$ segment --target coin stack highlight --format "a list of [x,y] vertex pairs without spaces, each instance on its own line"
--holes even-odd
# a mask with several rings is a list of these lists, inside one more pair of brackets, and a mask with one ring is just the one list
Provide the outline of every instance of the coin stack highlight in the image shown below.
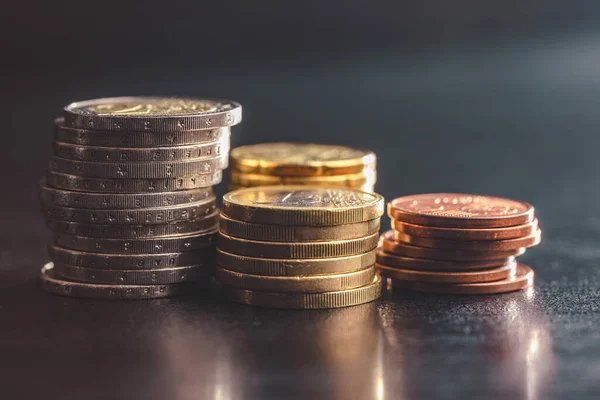
[[377,251],[377,265],[381,275],[391,279],[391,286],[423,292],[458,294],[487,294],[508,292],[523,289],[532,285],[534,273],[531,268],[516,261],[515,257],[524,253],[526,248],[540,244],[541,234],[533,206],[523,202],[502,198],[467,194],[440,193],[407,196],[395,199],[388,204],[388,213],[391,218],[393,230],[384,233],[381,237],[380,246]]
[[353,188],[373,193],[376,180],[376,158],[373,152],[366,150],[361,150],[343,146],[308,143],[265,143],[239,147],[232,150],[230,155],[229,190],[234,190],[239,188],[269,185],[304,185]]
[[273,186],[240,189],[224,195],[217,255],[217,277],[224,285],[226,294],[231,300],[245,304],[268,307],[305,309],[342,307],[365,303],[377,299],[381,293],[381,280],[375,270],[375,250],[377,246],[380,218],[383,213],[383,198],[376,194],[352,189],[311,186]]
[[54,234],[54,241],[49,247],[51,262],[42,269],[40,280],[43,289],[57,294],[80,297],[116,299],[158,298],[186,292],[207,281],[214,270],[215,246],[219,213],[212,187],[221,181],[222,171],[227,167],[230,136],[230,127],[241,122],[241,106],[235,102],[184,98],[125,97],[100,99],[74,103],[65,107],[63,118],[56,119],[54,149],[45,181],[41,189],[42,210],[48,227]]

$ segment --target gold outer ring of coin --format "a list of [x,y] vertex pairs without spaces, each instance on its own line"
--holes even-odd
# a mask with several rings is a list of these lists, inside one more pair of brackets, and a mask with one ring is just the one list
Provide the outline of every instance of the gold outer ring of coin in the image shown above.
[[223,198],[223,214],[234,220],[260,224],[318,226],[330,226],[362,222],[379,218],[383,213],[384,202],[383,197],[375,193],[368,193],[353,189],[343,188],[311,186],[268,186],[264,187],[255,187],[242,189],[227,193]]
[[444,284],[472,283],[496,281],[506,279],[516,274],[516,262],[513,263],[499,267],[474,271],[424,271],[396,268],[378,264],[376,265],[379,273],[387,278],[398,279],[408,281],[426,282]]
[[514,239],[510,239],[490,241],[466,241],[439,239],[426,238],[408,235],[404,233],[396,231],[394,236],[395,240],[416,246],[450,250],[470,250],[493,251],[504,251],[517,250],[521,248],[526,248],[534,246],[541,242],[541,230],[539,229],[532,235]]
[[240,289],[224,286],[225,295],[231,300],[243,304],[264,307],[287,309],[318,309],[337,308],[357,305],[367,303],[378,299],[381,295],[382,291],[381,278],[377,274],[369,285],[342,291],[319,293],[281,293],[263,292]]
[[220,231],[230,236],[251,240],[272,241],[288,242],[297,241],[301,242],[312,241],[335,240],[355,239],[375,234],[379,232],[380,222],[379,218],[368,221],[344,225],[322,227],[300,226],[288,226],[278,225],[256,224],[233,220],[222,214],[220,220]]
[[54,270],[57,276],[74,281],[104,284],[133,285],[141,285],[170,284],[208,279],[213,269],[205,266],[183,266],[149,270],[127,270],[105,269],[95,269],[58,263],[54,262]]
[[280,276],[291,276],[333,274],[351,272],[364,269],[375,264],[376,259],[373,251],[369,251],[361,254],[349,256],[332,258],[300,259],[269,259],[236,255],[217,249],[217,264],[228,270],[243,273],[257,275]]
[[229,182],[236,185],[247,187],[282,185],[311,185],[324,186],[347,187],[355,188],[367,185],[374,185],[377,179],[375,170],[367,170],[360,173],[349,175],[319,176],[302,177],[288,176],[275,176],[246,173],[242,173],[229,169]]
[[309,143],[264,143],[237,147],[230,152],[232,169],[244,173],[289,177],[296,176],[323,176],[356,174],[368,169],[374,170],[376,165],[376,158],[373,152],[366,150],[356,149],[344,146]]
[[392,228],[407,235],[437,239],[460,240],[468,241],[481,240],[496,240],[513,239],[533,235],[538,229],[538,218],[527,224],[508,227],[480,229],[472,228],[468,229],[450,228],[442,228],[411,224],[398,221],[394,219],[391,220]]
[[464,271],[470,271],[494,268],[505,266],[514,262],[515,257],[508,257],[505,259],[496,260],[462,261],[434,260],[428,259],[405,257],[385,252],[381,247],[376,250],[377,263],[392,268],[426,271],[453,271],[457,272]]
[[227,270],[217,265],[216,272],[216,277],[222,283],[229,286],[244,289],[265,292],[288,293],[317,293],[346,290],[364,286],[372,282],[375,275],[375,267],[373,266],[362,270],[340,274],[315,275],[303,276],[267,276],[246,274]]
[[200,282],[196,281],[172,284],[154,285],[121,285],[99,284],[76,282],[62,279],[56,276],[53,263],[48,263],[42,268],[39,280],[39,284],[44,291],[63,296],[113,300],[134,299],[145,299],[160,298],[185,294],[197,289],[203,286],[207,286],[208,282]]
[[236,238],[220,233],[218,240],[218,248],[226,252],[234,254],[253,257],[270,258],[296,259],[301,258],[308,259],[317,258],[340,257],[360,254],[377,248],[378,236],[377,234],[357,239],[343,240],[323,242],[277,242],[259,241]]
[[506,293],[527,288],[533,286],[534,276],[534,271],[529,267],[520,263],[517,266],[517,271],[515,275],[509,278],[497,281],[489,282],[454,284],[447,284],[420,282],[392,279],[390,289],[398,288],[422,292],[444,294],[471,295],[480,295]]

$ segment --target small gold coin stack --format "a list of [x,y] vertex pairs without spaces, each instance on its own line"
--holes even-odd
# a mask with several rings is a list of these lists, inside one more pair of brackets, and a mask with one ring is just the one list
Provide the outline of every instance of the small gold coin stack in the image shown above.
[[217,278],[224,284],[227,296],[235,301],[251,305],[281,308],[298,308],[302,309],[343,307],[365,303],[378,298],[381,293],[381,281],[375,270],[375,250],[377,246],[380,218],[383,213],[383,198],[376,194],[352,189],[311,186],[269,186],[240,189],[224,195],[217,255]]
[[435,193],[408,196],[395,199],[388,204],[388,213],[391,218],[393,230],[384,233],[381,238],[380,247],[377,251],[377,264],[381,275],[391,279],[391,287],[395,287],[426,292],[456,294],[486,294],[510,292],[530,287],[533,283],[534,270],[514,259],[524,253],[526,248],[537,245],[541,239],[541,231],[532,206],[521,201],[489,196],[449,193]]
[[203,283],[207,283],[214,269],[215,249],[219,213],[212,187],[221,181],[222,172],[228,165],[230,127],[241,122],[241,106],[235,102],[184,98],[125,97],[93,100],[69,104],[64,110],[64,116],[55,121],[55,139],[49,169],[41,190],[42,209],[48,228],[54,232],[54,241],[49,247],[50,263],[43,267],[40,279],[42,288],[53,293],[71,296],[113,299],[155,298],[184,293]]
[[233,190],[244,187],[251,187],[269,185],[304,185],[353,188],[373,193],[376,180],[376,158],[374,153],[367,150],[361,150],[343,146],[308,143],[266,143],[239,147],[232,150],[230,155],[229,190]]

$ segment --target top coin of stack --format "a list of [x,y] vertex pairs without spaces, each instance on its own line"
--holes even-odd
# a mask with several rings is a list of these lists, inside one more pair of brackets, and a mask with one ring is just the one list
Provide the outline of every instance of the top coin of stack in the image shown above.
[[541,231],[532,205],[519,201],[489,196],[449,193],[436,193],[406,196],[391,201],[388,206],[388,213],[391,218],[393,230],[383,233],[377,255],[378,266],[382,275],[393,279],[392,286],[427,292],[465,294],[486,294],[507,292],[529,287],[533,281],[533,271],[529,267],[515,262],[515,257],[523,254],[526,248],[537,245],[541,239]]
[[234,190],[238,188],[268,185],[310,185],[344,187],[359,189],[364,191],[373,192],[376,179],[376,158],[373,152],[344,146],[307,143],[265,143],[244,146],[236,148],[231,151],[231,167],[229,175],[229,189]]
[[225,286],[227,294],[232,300],[247,304],[281,308],[331,308],[361,304],[378,298],[381,292],[380,278],[375,274],[375,250],[377,246],[380,217],[383,213],[383,198],[376,194],[353,189],[312,186],[273,186],[240,189],[224,195],[220,227],[217,261],[217,277]]
[[64,108],[64,117],[55,120],[55,140],[46,180],[41,189],[42,208],[48,226],[54,233],[54,242],[49,249],[52,262],[42,269],[41,283],[45,289],[56,293],[76,296],[110,298],[140,298],[161,297],[186,291],[193,281],[206,281],[211,271],[218,220],[218,212],[212,186],[221,182],[222,171],[228,166],[230,127],[241,122],[241,106],[235,102],[184,98],[122,97],[100,99],[73,103]]

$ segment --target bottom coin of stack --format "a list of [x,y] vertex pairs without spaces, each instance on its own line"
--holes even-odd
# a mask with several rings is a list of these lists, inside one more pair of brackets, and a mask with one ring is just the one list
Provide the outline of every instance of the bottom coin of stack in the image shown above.
[[217,253],[217,265],[216,276],[224,286],[226,295],[233,301],[251,305],[279,308],[311,309],[343,307],[365,303],[377,299],[381,294],[381,281],[375,270],[375,250],[377,246],[380,217],[383,212],[383,198],[379,195],[352,189],[302,186],[279,186],[239,189],[224,196]]
[[440,193],[409,196],[398,198],[389,203],[388,210],[393,230],[384,233],[381,237],[377,255],[377,266],[381,275],[390,279],[391,287],[434,293],[459,294],[487,294],[511,292],[529,287],[533,284],[534,271],[529,267],[517,262],[515,258],[524,253],[526,248],[540,244],[541,233],[531,205],[520,201],[488,196],[448,193]]

